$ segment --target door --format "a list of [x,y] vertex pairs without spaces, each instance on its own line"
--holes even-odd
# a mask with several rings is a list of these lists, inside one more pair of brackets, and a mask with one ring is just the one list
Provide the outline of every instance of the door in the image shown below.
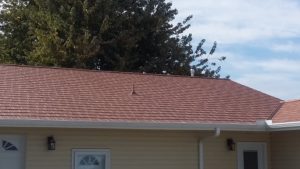
[[238,143],[238,169],[267,169],[267,163],[266,144],[264,143]]
[[0,169],[23,169],[25,168],[24,163],[24,138],[21,136],[8,136],[0,135]]

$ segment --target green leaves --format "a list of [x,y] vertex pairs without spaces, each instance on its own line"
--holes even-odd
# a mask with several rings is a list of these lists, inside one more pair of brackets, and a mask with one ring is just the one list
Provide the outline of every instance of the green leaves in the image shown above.
[[[188,16],[184,21],[173,26],[172,22],[177,14],[177,10],[172,8],[172,3],[167,3],[163,0],[44,0],[3,0],[5,3],[0,15],[0,31],[4,33],[0,37],[1,51],[0,58],[0,62],[13,62],[19,64],[27,64],[83,68],[94,69],[128,71],[141,71],[151,73],[162,73],[162,71],[172,74],[188,75],[191,66],[198,70],[198,76],[219,77],[220,68],[216,62],[212,62],[207,58],[200,58],[206,56],[206,51],[202,48],[205,40],[201,41],[195,51],[191,44],[192,40],[192,35],[185,35],[184,33],[190,26],[189,22],[193,16]],[[215,43],[209,53],[211,56],[216,51],[217,44]],[[216,61],[222,61],[226,58],[221,58]]]

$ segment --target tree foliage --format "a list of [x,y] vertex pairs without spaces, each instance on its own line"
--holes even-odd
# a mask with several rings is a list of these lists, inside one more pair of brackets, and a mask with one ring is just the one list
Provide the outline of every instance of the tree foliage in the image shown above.
[[[190,26],[189,22],[193,16],[187,17],[184,21],[176,24],[172,24],[177,14],[177,10],[172,8],[172,4],[168,3],[163,0],[0,0],[2,3],[2,9],[0,15],[0,41],[1,47],[0,62],[7,62],[21,64],[42,65],[106,70],[131,71],[141,71],[151,73],[162,73],[163,71],[172,74],[188,75],[192,65],[198,75],[218,78],[221,67],[206,57],[213,55],[217,46],[216,42],[210,51],[207,55],[203,47],[205,40],[201,41],[198,46],[194,49],[192,45],[192,35],[184,33]],[[218,60],[222,61],[226,58],[221,56]]]

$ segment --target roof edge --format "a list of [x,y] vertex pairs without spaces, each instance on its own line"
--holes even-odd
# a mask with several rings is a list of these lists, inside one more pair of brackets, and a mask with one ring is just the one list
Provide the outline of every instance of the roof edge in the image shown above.
[[17,127],[40,128],[75,128],[98,129],[124,129],[147,130],[171,130],[188,131],[186,130],[192,131],[192,130],[196,131],[215,130],[217,127],[224,131],[266,131],[266,124],[258,122],[256,123],[244,123],[228,124],[222,123],[224,124],[210,123],[161,123],[139,122],[104,122],[82,121],[61,121],[39,120],[14,120],[0,119],[0,127]]
[[269,131],[285,131],[300,130],[300,121],[289,122],[277,123],[273,123],[272,120],[266,120],[266,124],[268,128]]
[[300,99],[293,99],[291,100],[285,100],[281,102],[284,103],[288,103],[295,102],[299,102],[300,100]]
[[269,117],[268,120],[272,120],[279,112],[279,111],[282,107],[284,104],[281,100],[280,103],[277,107],[272,113]]
[[127,72],[118,71],[108,70],[97,70],[93,69],[75,68],[71,68],[55,66],[45,66],[31,65],[27,65],[9,64],[0,64],[0,66],[15,67],[31,68],[42,69],[51,69],[58,70],[75,71],[92,72],[96,73],[95,72],[120,74],[138,75],[145,76],[150,76],[167,77],[186,78],[198,79],[215,80],[224,80],[228,81],[231,79],[223,78],[218,78],[208,77],[196,76],[192,77],[188,75],[184,75],[168,74],[150,73],[146,73],[135,71],[137,72],[132,71],[132,72],[127,71]]
[[238,82],[234,81],[230,79],[229,80],[231,81],[237,85],[238,85],[251,90],[266,96],[271,97],[275,99],[276,99],[281,103],[283,100],[279,98],[263,92],[257,89],[255,89],[249,86],[247,86]]

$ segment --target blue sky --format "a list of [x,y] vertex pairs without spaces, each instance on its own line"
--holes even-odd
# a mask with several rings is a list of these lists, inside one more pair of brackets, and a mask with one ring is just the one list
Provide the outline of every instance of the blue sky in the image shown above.
[[226,75],[229,74],[233,80],[258,90],[282,99],[287,100],[300,98],[300,4],[300,0],[168,0],[173,3],[173,7],[180,11],[175,21],[180,21],[192,13],[194,17],[191,23],[192,25],[188,32],[193,34],[194,43],[199,42],[203,38],[207,39],[206,47],[211,47],[214,40],[218,42],[218,47],[215,56],[227,56],[227,60],[222,65],[222,74]]

